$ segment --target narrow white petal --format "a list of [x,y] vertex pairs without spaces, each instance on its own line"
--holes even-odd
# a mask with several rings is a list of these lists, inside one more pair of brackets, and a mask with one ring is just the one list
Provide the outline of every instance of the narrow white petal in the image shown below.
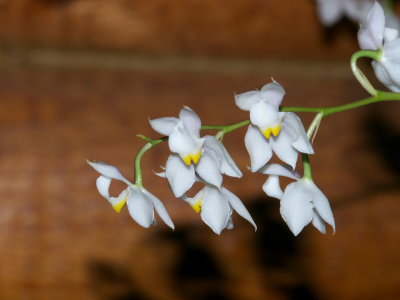
[[191,133],[197,137],[199,137],[199,134],[201,126],[201,121],[199,117],[193,110],[188,107],[185,106],[180,112],[179,117],[182,121],[186,129],[191,132]]
[[248,152],[250,156],[251,164],[251,171],[254,172],[258,170],[262,167],[269,161],[272,156],[272,150],[270,145],[268,141],[261,133],[257,127],[250,125],[245,136],[245,145]]
[[267,175],[271,175],[282,176],[294,179],[296,180],[299,179],[299,175],[289,166],[288,165],[274,164],[267,164],[267,165],[260,169],[259,172]]
[[270,141],[272,148],[272,149],[277,156],[284,162],[288,164],[295,170],[298,154],[297,150],[292,146],[293,139],[292,138],[286,130],[281,130],[281,131],[277,137],[271,137]]
[[135,187],[131,187],[128,197],[127,204],[129,213],[134,220],[140,225],[146,228],[150,227],[154,222],[154,213],[153,204],[145,196],[141,189]]
[[279,181],[279,177],[274,175],[270,175],[267,180],[262,187],[263,191],[269,196],[274,198],[281,199],[283,195],[283,192],[280,186]]
[[102,162],[93,162],[87,161],[88,164],[103,176],[119,180],[125,182],[129,182],[121,173],[116,167]]
[[178,118],[172,117],[166,117],[162,118],[159,118],[151,120],[148,121],[153,129],[154,130],[159,133],[167,136],[171,135],[174,129],[178,124],[180,122]]
[[96,181],[96,185],[100,195],[107,199],[109,199],[109,189],[111,182],[111,178],[102,176],[100,176]]
[[239,94],[235,95],[235,102],[238,107],[243,110],[248,111],[250,110],[251,106],[261,100],[259,91],[248,91],[250,92],[246,92]]
[[221,163],[220,167],[220,171],[224,174],[228,175],[228,176],[240,178],[242,175],[242,173],[235,163],[232,158],[229,154],[226,149],[221,142],[214,137],[212,136],[205,136],[205,141],[203,147],[205,148],[209,148],[216,152],[217,154],[220,158]]
[[278,109],[286,92],[285,91],[284,89],[277,81],[273,80],[274,81],[265,85],[264,85],[260,92],[262,97],[262,99],[267,99],[268,103],[272,105]]
[[195,173],[193,165],[188,166],[184,164],[182,160],[177,155],[173,154],[168,158],[166,165],[166,174],[170,184],[172,190],[174,194],[177,198],[181,197],[185,192],[191,188],[195,181]]
[[252,224],[256,231],[257,227],[253,219],[248,211],[240,199],[235,195],[231,192],[225,188],[221,188],[221,192],[223,196],[227,199],[230,205],[239,215],[245,219],[251,224]]
[[324,222],[314,207],[313,212],[313,217],[312,222],[313,226],[321,232],[321,233],[326,234],[326,227]]
[[283,196],[280,203],[281,203],[280,211],[283,218],[295,236],[299,234],[305,226],[311,222],[313,217],[313,213],[312,196],[304,185],[303,181],[298,181],[288,185],[286,188]]
[[223,178],[221,173],[220,170],[220,164],[218,160],[214,154],[213,156],[212,150],[207,150],[209,151],[205,151],[200,159],[199,163],[196,165],[195,169],[197,174],[206,182],[215,186],[219,188],[221,186]]
[[253,105],[250,110],[250,120],[252,124],[258,126],[261,130],[265,130],[267,128],[276,127],[280,122],[278,109],[272,105],[264,101],[260,101]]
[[334,232],[335,232],[335,223],[332,211],[328,200],[326,197],[314,183],[313,181],[305,179],[301,180],[305,182],[306,182],[308,186],[310,195],[311,195],[314,206],[316,210],[322,219],[327,223],[331,225]]
[[286,125],[290,125],[292,131],[293,129],[295,133],[295,138],[293,142],[292,141],[292,146],[300,152],[310,154],[314,154],[314,151],[310,142],[307,136],[307,134],[301,121],[299,117],[295,114],[291,112],[288,112],[283,119],[282,130],[286,130]]
[[171,228],[174,229],[175,227],[169,215],[162,202],[156,197],[145,189],[142,190],[144,194],[152,203],[155,209],[160,217],[164,222],[166,224]]
[[223,229],[227,226],[230,216],[230,207],[227,200],[221,194],[218,189],[210,187],[205,187],[205,192],[202,204],[201,213],[201,218],[216,234],[220,234]]

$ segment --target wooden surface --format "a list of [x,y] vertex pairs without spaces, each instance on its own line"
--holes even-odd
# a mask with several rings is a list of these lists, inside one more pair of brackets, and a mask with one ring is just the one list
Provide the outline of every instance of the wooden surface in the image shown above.
[[0,46],[27,47],[50,47],[76,49],[98,49],[127,52],[139,54],[226,57],[289,58],[316,58],[323,59],[348,58],[348,53],[358,48],[354,36],[359,25],[345,21],[331,29],[324,29],[317,18],[314,0],[218,0],[153,0],[149,1],[123,0],[0,0]]
[[[118,166],[128,178],[132,178],[132,164],[135,152],[143,143],[134,136],[139,133],[155,137],[147,122],[148,118],[176,115],[182,105],[188,105],[200,115],[204,124],[228,123],[247,118],[247,114],[234,106],[233,93],[261,87],[272,76],[286,87],[285,105],[328,106],[367,96],[352,78],[346,65],[312,64],[288,64],[285,69],[274,68],[244,69],[234,72],[233,68],[200,70],[177,66],[158,70],[131,69],[127,70],[36,67],[12,64],[2,67],[0,85],[0,244],[0,299],[250,299],[361,299],[396,299],[400,294],[400,241],[399,134],[398,103],[385,103],[327,118],[323,123],[315,142],[316,155],[312,157],[313,173],[317,184],[330,199],[337,224],[336,235],[321,235],[309,225],[298,238],[293,237],[279,215],[278,202],[265,196],[260,188],[267,177],[246,170],[249,160],[243,144],[244,129],[225,137],[224,142],[244,173],[243,180],[225,178],[224,185],[238,195],[248,207],[259,227],[257,232],[238,216],[234,216],[235,229],[216,237],[186,203],[173,198],[164,181],[153,174],[152,170],[158,171],[168,156],[166,145],[159,146],[144,156],[145,187],[163,200],[175,223],[177,230],[171,231],[163,224],[145,230],[131,220],[126,210],[117,215],[97,192],[95,185],[97,174],[85,164],[85,159],[96,159]],[[312,116],[302,114],[305,124],[310,122]],[[337,73],[326,73],[336,68]]]

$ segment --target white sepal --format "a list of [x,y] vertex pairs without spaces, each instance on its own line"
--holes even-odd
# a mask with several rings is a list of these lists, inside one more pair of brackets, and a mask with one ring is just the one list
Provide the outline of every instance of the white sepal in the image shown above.
[[279,177],[275,175],[270,175],[267,180],[262,187],[263,191],[269,196],[274,198],[281,199],[283,195],[283,192],[280,186],[279,181]]
[[280,211],[283,218],[287,224],[294,235],[297,236],[301,232],[304,227],[312,221],[313,215],[313,206],[311,202],[311,196],[305,188],[304,184],[301,180],[296,182],[292,183],[287,186],[281,200],[281,204]]
[[314,207],[313,212],[313,217],[312,222],[313,226],[321,232],[321,233],[326,234],[326,227],[324,222]]
[[157,132],[163,135],[169,136],[173,131],[175,127],[179,124],[180,120],[178,118],[172,117],[162,117],[164,118],[159,118],[151,120],[149,120],[149,122],[152,128]]
[[281,131],[277,137],[271,137],[270,141],[272,148],[274,152],[279,158],[279,159],[288,164],[295,170],[298,154],[298,153],[294,147],[292,145],[293,140],[292,139],[291,135],[286,131],[285,130],[281,130]]
[[140,225],[146,228],[150,227],[154,222],[154,211],[152,203],[147,199],[145,195],[140,188],[135,187],[130,187],[128,196],[127,203],[129,213],[134,220]]
[[280,104],[281,104],[282,100],[286,93],[284,89],[277,81],[273,80],[274,81],[263,86],[260,92],[263,100],[266,99],[268,103],[272,105],[277,109],[278,109]]
[[307,136],[307,134],[299,117],[295,114],[291,112],[287,112],[283,120],[283,130],[286,130],[285,126],[289,125],[291,129],[290,130],[294,131],[294,136],[295,134],[294,141],[292,142],[292,146],[301,153],[314,154],[314,151],[310,142]]
[[220,172],[220,163],[217,158],[215,154],[212,153],[212,150],[208,150],[210,151],[205,151],[202,156],[196,167],[196,172],[204,181],[217,187],[220,188],[222,183],[223,178],[221,173]]
[[151,201],[154,207],[154,208],[160,217],[164,222],[166,224],[170,227],[170,228],[175,229],[175,227],[169,215],[162,202],[156,197],[145,189],[143,187],[142,191],[143,193],[146,197],[148,199]]
[[177,198],[181,197],[185,192],[191,188],[195,181],[195,173],[193,165],[188,166],[180,159],[178,155],[174,154],[171,154],[167,161],[166,166],[166,174],[170,184],[172,190],[174,194]]
[[245,145],[248,152],[250,156],[251,164],[251,172],[255,172],[265,165],[269,161],[272,156],[272,151],[271,146],[268,141],[261,133],[257,127],[250,125],[245,136]]
[[235,102],[238,107],[243,110],[248,111],[249,111],[254,104],[261,100],[260,93],[259,91],[248,91],[250,92],[246,92],[239,94],[235,95]]
[[223,229],[227,226],[230,216],[230,208],[228,202],[221,195],[219,191],[215,188],[209,187],[204,187],[204,195],[202,203],[201,212],[201,218],[215,233],[219,235]]
[[197,137],[199,137],[200,127],[201,129],[201,121],[198,115],[190,108],[186,106],[180,111],[179,117],[182,122],[187,130]]
[[111,182],[111,178],[103,176],[101,176],[97,178],[96,183],[97,188],[101,196],[105,197],[103,198],[109,199],[109,189]]
[[129,182],[121,173],[117,167],[101,162],[91,162],[87,160],[87,163],[98,172],[105,177],[106,177],[119,180],[125,182]]

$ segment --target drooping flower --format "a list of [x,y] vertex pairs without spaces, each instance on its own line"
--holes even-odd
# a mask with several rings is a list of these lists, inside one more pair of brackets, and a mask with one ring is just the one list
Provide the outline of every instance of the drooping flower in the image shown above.
[[191,198],[185,196],[181,198],[189,203],[197,213],[200,213],[201,218],[216,234],[220,234],[223,229],[233,229],[233,224],[231,216],[233,211],[235,211],[254,226],[257,231],[257,227],[249,212],[238,197],[224,187],[218,188],[207,184],[204,188],[197,193],[195,197]]
[[320,19],[322,23],[326,26],[331,26],[340,20],[344,15],[353,21],[359,22],[373,2],[373,0],[316,0],[317,6],[317,12]]
[[358,33],[358,39],[361,49],[372,50],[379,50],[381,54],[377,61],[372,61],[373,68],[378,79],[391,90],[395,92],[400,92],[400,42],[399,33],[397,29],[387,27],[384,10],[376,1],[368,11],[361,23],[360,29]]
[[[140,186],[135,185],[126,179],[116,167],[100,162],[93,162],[87,161],[88,164],[101,174],[96,181],[96,185],[100,195],[107,199],[118,214],[126,203],[128,208],[129,213],[134,220],[140,225],[147,228],[155,223],[154,208],[163,221],[174,230],[174,225],[169,215],[161,201],[144,188]],[[109,194],[109,189],[112,179],[119,180],[127,184],[127,188],[122,191],[117,197],[111,197]]]
[[272,156],[273,151],[280,159],[294,168],[297,162],[298,152],[310,154],[314,153],[313,149],[308,139],[304,128],[298,116],[294,113],[280,112],[279,107],[285,94],[283,87],[278,82],[274,81],[267,84],[259,91],[252,91],[243,93],[236,95],[235,100],[237,106],[243,110],[250,111],[250,119],[251,123],[245,137],[245,145],[250,155],[251,163],[251,170],[255,172],[267,163]]
[[[161,118],[150,121],[152,128],[160,133],[169,135],[169,143],[170,149],[173,153],[169,157],[166,164],[165,173],[175,197],[181,197],[194,183],[196,179],[196,174],[207,183],[220,188],[223,180],[222,174],[234,177],[240,177],[243,175],[221,142],[213,136],[206,136],[200,139],[199,134],[201,123],[197,116],[190,108],[186,107],[180,111],[180,119],[174,118]],[[187,149],[182,152],[178,152],[177,149]],[[194,155],[189,153],[195,153]]]
[[[277,164],[269,164],[260,170],[261,173],[270,175],[263,187],[263,189],[268,196],[280,199],[280,211],[283,218],[295,236],[299,234],[305,226],[311,222],[321,233],[326,233],[326,229],[325,222],[329,224],[335,232],[335,222],[329,202],[326,197],[315,184],[313,180],[305,177],[301,178],[299,175],[292,171],[288,165],[287,167]],[[279,183],[279,176],[287,177],[296,180],[296,181],[287,185],[283,193]]]

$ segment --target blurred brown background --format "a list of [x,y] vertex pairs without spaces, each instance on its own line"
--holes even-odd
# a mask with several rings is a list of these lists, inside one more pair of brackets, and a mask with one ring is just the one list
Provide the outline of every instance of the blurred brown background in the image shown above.
[[[323,122],[314,145],[317,153],[312,159],[315,181],[330,199],[337,225],[337,234],[322,235],[309,226],[295,239],[279,215],[279,203],[262,193],[261,186],[267,177],[246,170],[249,160],[243,144],[244,129],[225,137],[224,142],[245,175],[241,180],[225,178],[224,185],[240,197],[253,215],[259,229],[255,234],[250,224],[234,215],[235,229],[216,237],[186,203],[173,198],[164,180],[153,176],[169,155],[166,145],[159,146],[144,156],[145,186],[164,202],[177,228],[171,232],[163,223],[145,230],[131,220],[125,208],[118,216],[97,192],[95,185],[97,174],[85,164],[84,159],[96,159],[118,166],[128,178],[132,178],[134,154],[143,143],[135,137],[139,132],[157,138],[148,126],[147,117],[176,116],[182,105],[188,105],[200,115],[204,124],[231,123],[248,117],[233,104],[233,93],[259,88],[273,77],[287,89],[284,106],[325,106],[336,105],[368,96],[353,78],[347,62],[357,47],[355,37],[357,26],[344,20],[332,28],[323,28],[318,22],[313,1],[243,0],[151,0],[0,0],[0,202],[0,299],[161,299],[251,299],[398,299],[400,295],[400,218],[399,106],[395,103],[384,103],[329,117]],[[312,115],[302,115],[304,122],[309,125]]]

